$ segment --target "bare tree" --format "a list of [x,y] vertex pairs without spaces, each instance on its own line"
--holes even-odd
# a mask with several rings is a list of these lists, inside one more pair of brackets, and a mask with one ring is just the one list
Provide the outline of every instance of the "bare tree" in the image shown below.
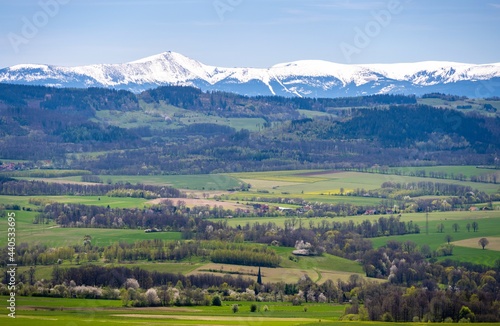
[[457,231],[461,228],[460,227],[458,223],[454,223],[452,226],[452,230],[453,228],[454,232],[459,232]]
[[445,242],[446,240],[449,245],[450,243],[453,239],[451,235],[450,236],[449,234],[445,236]]
[[489,243],[488,239],[486,238],[481,238],[478,242],[480,246],[482,246],[483,251],[485,248]]

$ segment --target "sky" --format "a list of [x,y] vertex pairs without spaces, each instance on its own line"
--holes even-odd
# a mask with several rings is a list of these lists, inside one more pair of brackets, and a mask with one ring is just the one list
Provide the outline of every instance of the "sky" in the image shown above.
[[303,0],[16,0],[0,0],[0,68],[28,62],[69,66],[105,63],[124,63],[168,51],[178,52],[209,65],[225,67],[255,67],[266,68],[279,63],[301,60],[323,60],[348,64],[390,63],[426,61],[450,61],[481,64],[500,62],[500,0]]

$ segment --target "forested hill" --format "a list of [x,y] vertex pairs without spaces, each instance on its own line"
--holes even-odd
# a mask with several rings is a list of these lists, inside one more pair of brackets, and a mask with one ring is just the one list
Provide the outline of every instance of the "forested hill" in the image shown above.
[[160,87],[137,95],[130,92],[96,88],[84,89],[64,89],[0,84],[0,159],[29,160],[34,167],[42,160],[49,160],[54,167],[84,169],[103,174],[204,173],[301,168],[327,168],[380,165],[451,164],[473,164],[492,165],[497,163],[500,135],[499,117],[494,113],[477,110],[454,110],[419,104],[415,96],[377,95],[364,97],[329,99],[270,97],[251,97],[219,92],[205,92],[189,87]]
[[284,132],[306,135],[311,139],[354,139],[377,140],[384,147],[407,147],[417,143],[421,146],[447,149],[472,147],[481,152],[492,150],[500,145],[500,138],[499,117],[491,118],[479,115],[466,115],[455,110],[439,109],[425,105],[408,105],[396,106],[392,105],[386,109],[355,109],[351,111],[349,117],[341,120],[329,119],[316,120],[310,119],[294,120],[284,128]]
[[416,104],[416,96],[390,95],[375,95],[360,97],[330,98],[306,98],[274,96],[265,96],[249,97],[232,93],[218,92],[204,92],[192,87],[160,87],[140,94],[139,98],[149,101],[159,102],[164,101],[169,104],[191,110],[214,114],[226,117],[262,117],[269,120],[281,120],[295,117],[298,109],[325,112],[334,108],[351,107],[371,107],[380,105],[399,104]]

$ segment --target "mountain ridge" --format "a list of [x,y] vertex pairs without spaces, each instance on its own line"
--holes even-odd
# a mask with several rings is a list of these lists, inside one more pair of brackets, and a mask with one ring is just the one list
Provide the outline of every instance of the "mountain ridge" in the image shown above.
[[412,94],[419,95],[431,92],[438,92],[475,97],[500,96],[500,63],[482,64],[472,64],[442,61],[427,61],[411,63],[346,65],[322,60],[302,60],[276,64],[268,68],[230,68],[207,65],[178,53],[169,51],[122,64],[99,64],[72,67],[38,64],[22,64],[0,69],[0,82],[7,83],[51,86],[60,87],[102,87],[127,90],[138,92],[159,86],[172,85],[193,86],[206,91],[226,91],[246,95],[274,95],[308,97],[331,97],[382,94]]

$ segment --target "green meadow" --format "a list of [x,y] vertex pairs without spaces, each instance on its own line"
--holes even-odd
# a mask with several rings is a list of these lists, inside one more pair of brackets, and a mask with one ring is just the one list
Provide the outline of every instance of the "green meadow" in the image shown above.
[[[101,175],[100,178],[107,183],[119,183],[142,184],[158,186],[171,186],[180,189],[192,190],[215,191],[225,190],[240,186],[241,181],[230,176],[219,174],[214,174],[212,175],[157,175],[153,176],[105,175]],[[77,176],[44,178],[20,177],[20,179],[37,180],[48,182],[73,183],[81,183],[81,175]]]
[[[255,313],[250,312],[250,307],[253,302],[237,302],[223,301],[222,306],[137,308],[123,307],[120,300],[67,299],[53,298],[18,297],[16,303],[16,319],[8,317],[6,308],[0,316],[0,325],[35,325],[45,326],[90,325],[99,324],[115,326],[132,325],[175,325],[267,325],[288,326],[295,325],[320,326],[327,325],[331,326],[354,325],[375,325],[384,326],[425,325],[421,323],[364,322],[351,322],[339,321],[346,306],[335,304],[306,304],[299,306],[294,306],[289,303],[279,303],[269,302],[257,303],[258,309]],[[236,314],[230,310],[233,304],[239,304],[239,310]],[[493,326],[497,323],[480,323],[484,326]],[[1,296],[0,301],[5,303],[8,297]],[[444,325],[453,325],[450,323],[440,323]]]
[[[299,306],[294,306],[290,303],[279,303],[269,302],[257,304],[258,308],[257,312],[250,312],[250,307],[253,302],[228,302],[224,301],[222,306],[180,307],[137,308],[123,307],[120,300],[65,299],[53,298],[19,297],[16,302],[16,319],[9,318],[6,313],[0,315],[0,323],[12,325],[32,325],[36,321],[36,325],[84,325],[96,323],[110,325],[154,325],[158,324],[179,325],[274,325],[282,326],[295,325],[306,325],[316,322],[337,322],[344,311],[344,305],[322,304],[310,304]],[[239,312],[233,313],[231,309],[233,304],[239,304]],[[7,297],[0,297],[0,301],[6,302]]]
[[[451,180],[449,179],[439,179],[427,177],[417,177],[386,174],[354,172],[350,171],[275,171],[271,172],[241,173],[233,173],[228,175],[242,180],[252,185],[251,191],[268,191],[272,194],[281,195],[284,193],[299,194],[304,198],[308,198],[308,196],[319,196],[327,198],[328,196],[340,194],[342,189],[345,194],[357,189],[373,190],[379,188],[385,182],[396,182],[400,183],[417,182],[435,182],[453,184],[458,184],[464,186],[469,186],[475,189],[491,194],[498,192],[499,188],[498,184]],[[477,174],[472,172],[473,167],[467,167],[469,175],[479,175],[484,173],[482,171]],[[446,170],[446,167],[431,167],[432,170],[439,171]],[[496,170],[480,169],[494,173]],[[421,168],[414,168],[417,170]]]
[[25,208],[34,209],[38,207],[30,203],[30,198],[43,201],[47,203],[53,202],[64,203],[69,203],[100,206],[110,206],[110,208],[135,208],[137,207],[142,208],[148,200],[140,198],[122,197],[94,196],[73,196],[67,195],[69,196],[0,196],[0,205],[4,204],[18,205]]
[[[101,246],[109,245],[118,241],[133,242],[139,240],[153,239],[176,240],[181,240],[181,232],[168,232],[146,233],[142,230],[122,229],[75,228],[61,228],[53,222],[46,224],[34,224],[33,221],[37,212],[19,211],[9,211],[15,213],[16,221],[16,241],[18,244],[24,242],[45,244],[51,247],[57,247],[78,244],[82,243],[84,235],[91,235],[93,244]],[[7,218],[0,218],[0,229],[7,230]],[[7,245],[7,236],[0,236],[0,246]],[[2,231],[0,235],[6,234]]]
[[159,104],[150,104],[140,101],[141,110],[137,111],[126,111],[104,110],[97,111],[95,121],[105,122],[117,126],[128,129],[130,128],[149,127],[156,130],[175,129],[194,124],[208,123],[231,127],[237,130],[246,129],[253,131],[258,131],[267,122],[262,118],[227,118],[209,115],[180,108],[169,105],[162,102]]
[[405,167],[389,168],[392,170],[400,171],[406,174],[413,173],[417,171],[425,171],[428,176],[430,172],[439,173],[446,173],[449,178],[452,174],[456,176],[462,174],[468,178],[472,176],[477,176],[489,174],[497,174],[500,178],[500,172],[499,170],[483,168],[474,166],[425,166],[423,167]]

